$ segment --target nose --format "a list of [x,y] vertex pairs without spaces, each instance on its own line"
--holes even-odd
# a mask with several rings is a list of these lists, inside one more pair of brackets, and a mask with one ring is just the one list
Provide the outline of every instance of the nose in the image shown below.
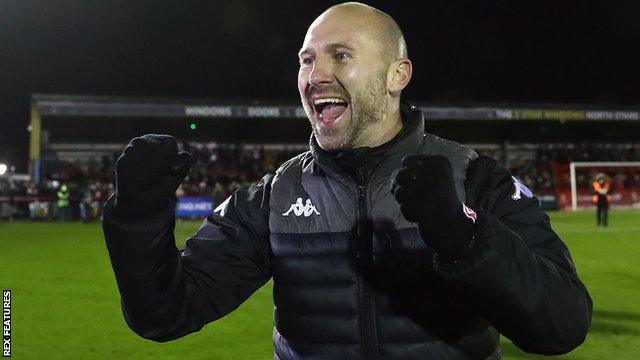
[[323,85],[330,84],[334,81],[334,79],[329,68],[319,60],[316,60],[313,65],[313,67],[309,75],[309,83],[314,86],[318,87]]

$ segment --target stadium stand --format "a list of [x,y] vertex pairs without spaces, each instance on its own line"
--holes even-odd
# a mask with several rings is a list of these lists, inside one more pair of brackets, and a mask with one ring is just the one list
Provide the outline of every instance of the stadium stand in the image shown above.
[[[13,216],[36,219],[42,218],[49,219],[55,218],[56,212],[54,203],[56,188],[64,183],[70,188],[74,218],[83,218],[82,203],[86,207],[93,207],[94,215],[85,217],[93,219],[99,218],[101,207],[94,204],[104,202],[114,190],[115,161],[120,152],[115,152],[109,156],[103,156],[100,160],[80,161],[56,161],[47,165],[44,177],[38,184],[27,180],[12,180],[8,177],[0,178],[0,199],[15,208]],[[178,191],[178,196],[204,196],[213,198],[214,204],[219,204],[236,189],[257,182],[263,174],[274,171],[280,164],[304,150],[305,144],[290,145],[262,144],[254,145],[191,141],[179,141],[180,148],[192,153],[195,161],[189,175]],[[600,143],[590,144],[544,143],[540,144],[512,144],[506,163],[498,146],[480,146],[479,153],[495,158],[505,164],[515,176],[519,178],[539,196],[554,196],[559,183],[566,184],[567,178],[556,179],[556,166],[575,161],[632,161],[640,158],[640,144],[626,143]],[[640,168],[620,170],[609,174],[614,181],[614,189],[640,189]],[[588,187],[591,181],[590,173],[582,173],[578,178],[579,186]]]
[[[0,218],[28,217],[34,219],[53,219],[57,217],[56,188],[63,184],[68,185],[74,218],[95,219],[100,217],[101,204],[114,190],[115,161],[129,138],[148,133],[168,133],[179,139],[180,147],[194,155],[195,163],[189,175],[177,193],[182,198],[208,198],[211,206],[221,203],[233,190],[257,181],[264,174],[272,171],[284,161],[308,148],[309,126],[300,107],[287,102],[282,106],[258,101],[242,102],[199,100],[46,95],[33,95],[30,152],[30,171],[29,175],[0,177]],[[564,105],[488,106],[442,106],[422,105],[422,109],[427,119],[427,131],[468,145],[502,163],[538,196],[544,209],[567,209],[570,192],[569,163],[577,161],[627,162],[640,160],[640,111],[633,109],[594,108]],[[640,206],[640,167],[605,169],[613,180],[614,193],[625,194],[628,206]],[[581,192],[590,191],[591,176],[603,169],[585,168],[576,173],[577,185]],[[201,207],[200,216],[210,211],[210,207]],[[187,207],[198,207],[203,204],[191,203]],[[622,202],[614,199],[614,206]]]

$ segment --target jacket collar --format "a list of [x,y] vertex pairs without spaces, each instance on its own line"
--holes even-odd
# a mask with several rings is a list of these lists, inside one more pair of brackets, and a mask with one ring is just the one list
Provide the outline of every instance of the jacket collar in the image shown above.
[[392,140],[380,146],[372,148],[361,148],[336,152],[328,152],[319,147],[313,133],[310,139],[310,150],[320,170],[333,177],[341,179],[348,178],[355,179],[356,168],[365,167],[366,179],[382,177],[387,177],[400,166],[401,159],[405,156],[416,152],[424,137],[425,127],[425,120],[422,111],[406,103],[401,103],[401,115],[403,123],[403,128]]

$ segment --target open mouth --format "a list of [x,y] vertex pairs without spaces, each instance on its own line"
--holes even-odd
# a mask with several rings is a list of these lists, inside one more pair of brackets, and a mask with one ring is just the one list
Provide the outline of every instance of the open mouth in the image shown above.
[[319,122],[327,124],[332,123],[338,120],[346,111],[349,103],[341,98],[337,97],[327,97],[323,98],[318,98],[313,101],[313,106],[316,114],[316,118]]

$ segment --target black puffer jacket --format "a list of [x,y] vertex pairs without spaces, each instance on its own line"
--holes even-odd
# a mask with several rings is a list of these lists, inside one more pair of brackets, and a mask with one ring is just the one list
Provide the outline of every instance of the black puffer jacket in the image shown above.
[[[592,303],[585,288],[577,276],[567,248],[552,230],[547,216],[541,211],[537,201],[501,166],[463,146],[424,133],[424,120],[419,110],[403,108],[405,127],[403,133],[355,169],[349,177],[331,156],[319,149],[312,138],[311,150],[292,159],[255,186],[235,192],[203,224],[181,253],[175,248],[173,207],[169,207],[152,218],[132,221],[119,218],[111,198],[105,209],[104,232],[122,298],[123,313],[129,326],[141,336],[160,342],[182,337],[231,312],[273,276],[274,283],[274,359],[499,359],[498,333],[502,333],[525,351],[547,354],[566,353],[582,343],[590,323]],[[458,197],[478,213],[475,248],[457,263],[444,263],[423,244],[415,224],[405,221],[389,189],[390,177],[404,155],[417,153],[445,155],[452,163]]]

